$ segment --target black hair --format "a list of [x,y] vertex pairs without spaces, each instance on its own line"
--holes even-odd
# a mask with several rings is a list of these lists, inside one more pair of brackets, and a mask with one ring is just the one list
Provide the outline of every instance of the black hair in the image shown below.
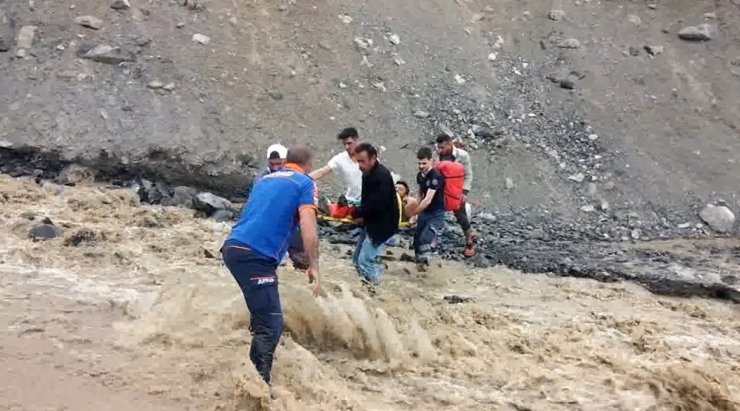
[[372,145],[368,143],[360,143],[355,149],[355,153],[367,152],[365,153],[367,153],[369,157],[376,157],[378,156],[378,152],[376,148]]
[[406,193],[404,194],[409,195],[410,193],[410,189],[408,185],[405,181],[400,180],[396,182],[396,185],[402,185],[404,188]]
[[444,134],[439,134],[436,138],[436,143],[439,144],[452,141],[452,139],[449,135],[442,133]]
[[433,156],[433,153],[431,148],[427,147],[421,147],[417,152],[417,159],[420,160],[431,160]]
[[280,153],[276,152],[278,151],[273,151],[271,152],[270,153],[268,159],[272,160],[275,159],[280,159]]
[[353,127],[348,127],[350,128],[346,128],[339,133],[337,137],[338,140],[345,140],[349,138],[358,138],[359,136],[358,131]]

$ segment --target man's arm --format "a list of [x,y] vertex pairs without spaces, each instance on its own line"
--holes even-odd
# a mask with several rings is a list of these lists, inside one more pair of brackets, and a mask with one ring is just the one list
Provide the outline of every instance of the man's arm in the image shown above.
[[461,162],[464,168],[464,180],[463,189],[466,195],[472,188],[473,174],[472,161],[470,155],[467,151],[460,150],[464,155],[460,156]]
[[417,215],[423,212],[431,203],[437,190],[431,188],[427,190],[427,193],[423,200],[420,202],[416,209],[413,215]]
[[302,206],[299,210],[299,214],[301,234],[304,249],[309,261],[309,266],[307,271],[309,282],[314,284],[313,291],[314,295],[319,295],[321,291],[319,268],[319,257],[317,225],[315,208],[311,206]]
[[328,165],[325,166],[311,172],[309,175],[314,181],[317,181],[322,179],[326,177],[332,173],[332,168]]

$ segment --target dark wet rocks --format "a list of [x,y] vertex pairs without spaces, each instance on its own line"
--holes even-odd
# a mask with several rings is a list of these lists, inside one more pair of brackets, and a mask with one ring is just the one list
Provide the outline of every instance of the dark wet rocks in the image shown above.
[[136,60],[136,56],[133,52],[127,51],[120,47],[116,47],[105,44],[95,45],[85,44],[80,46],[77,52],[77,56],[81,58],[86,59],[105,64],[117,65],[126,62],[132,62]]
[[695,26],[689,26],[682,29],[678,34],[679,38],[689,41],[709,41],[713,39],[715,34],[716,30],[713,25],[705,23]]
[[194,200],[193,208],[206,214],[206,215],[211,216],[218,211],[225,210],[230,211],[234,209],[233,204],[228,200],[208,192],[199,192]]
[[171,198],[168,205],[189,208],[193,208],[197,194],[198,194],[197,190],[189,187],[183,186],[178,186],[173,188]]
[[30,229],[29,234],[30,238],[35,241],[39,241],[53,239],[59,237],[63,234],[63,230],[54,224],[49,218],[45,218],[41,224],[36,225]]
[[65,239],[64,243],[66,247],[67,246],[77,247],[83,245],[92,245],[101,242],[105,240],[105,236],[103,234],[99,234],[88,228],[80,229],[72,235]]
[[473,302],[473,298],[469,297],[462,296],[456,295],[447,295],[443,297],[443,299],[450,304],[455,304],[468,303]]

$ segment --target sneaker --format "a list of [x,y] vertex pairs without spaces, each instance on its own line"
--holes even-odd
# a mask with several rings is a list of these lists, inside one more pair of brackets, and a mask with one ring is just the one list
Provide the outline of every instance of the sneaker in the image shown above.
[[469,242],[471,243],[466,244],[464,251],[464,256],[470,258],[468,257],[473,257],[476,253],[475,243]]

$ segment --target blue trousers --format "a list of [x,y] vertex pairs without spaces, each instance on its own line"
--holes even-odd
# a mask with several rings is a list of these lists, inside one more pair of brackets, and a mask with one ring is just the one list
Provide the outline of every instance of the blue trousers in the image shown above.
[[250,359],[265,382],[269,384],[274,352],[278,344],[283,328],[283,318],[278,289],[278,282],[276,271],[278,263],[273,259],[253,251],[247,246],[237,242],[227,242],[222,249],[224,262],[242,291],[250,314],[250,331],[253,336],[250,351]]
[[385,249],[385,243],[374,245],[367,233],[363,228],[358,238],[356,247],[353,256],[353,263],[359,274],[366,280],[374,284],[378,284],[381,276],[384,270],[384,264],[382,263],[381,256]]
[[417,262],[422,263],[428,263],[430,258],[435,255],[445,226],[445,212],[442,210],[434,212],[423,212],[418,216],[416,229],[414,239],[414,248]]

